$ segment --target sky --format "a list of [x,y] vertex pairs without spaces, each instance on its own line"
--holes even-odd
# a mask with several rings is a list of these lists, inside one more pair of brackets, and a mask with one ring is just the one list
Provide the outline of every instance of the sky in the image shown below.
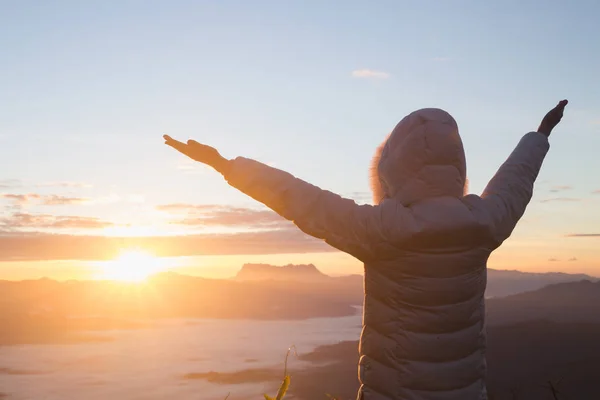
[[479,194],[524,133],[535,130],[544,114],[564,97],[570,100],[565,116],[551,136],[551,148],[538,179],[530,207],[510,239],[490,258],[489,267],[530,271],[582,272],[600,276],[600,92],[596,88],[600,66],[599,24],[600,3],[552,1],[312,1],[36,1],[0,1],[0,279],[27,279],[45,276],[60,279],[92,278],[95,261],[111,259],[136,248],[167,259],[169,267],[187,273],[218,277],[231,276],[244,262],[313,263],[330,274],[361,273],[360,262],[304,235],[287,222],[228,185],[219,174],[180,155],[163,145],[163,133],[184,140],[192,138],[215,147],[226,157],[246,156],[285,170],[316,185],[363,203],[369,203],[368,167],[375,148],[403,116],[422,107],[442,107],[457,119],[467,155],[470,192]]

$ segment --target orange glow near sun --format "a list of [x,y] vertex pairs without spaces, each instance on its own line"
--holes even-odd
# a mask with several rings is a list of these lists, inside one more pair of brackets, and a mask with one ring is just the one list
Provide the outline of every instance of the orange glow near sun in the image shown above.
[[124,251],[119,257],[113,260],[99,262],[95,263],[100,270],[96,277],[97,279],[123,281],[128,282],[140,282],[152,275],[168,268],[166,261],[160,258],[155,257],[148,253],[136,250]]

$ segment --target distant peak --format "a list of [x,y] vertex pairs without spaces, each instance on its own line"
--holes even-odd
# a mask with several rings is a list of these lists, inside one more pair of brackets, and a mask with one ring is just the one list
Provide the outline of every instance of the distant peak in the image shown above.
[[237,280],[290,280],[311,281],[329,278],[329,276],[324,274],[313,264],[289,264],[281,266],[277,266],[268,264],[258,264],[248,263],[243,265],[241,269],[237,274],[235,278]]

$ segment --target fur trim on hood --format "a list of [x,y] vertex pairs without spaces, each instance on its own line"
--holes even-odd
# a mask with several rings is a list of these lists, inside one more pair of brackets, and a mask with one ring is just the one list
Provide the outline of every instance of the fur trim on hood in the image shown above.
[[384,141],[378,146],[372,159],[369,172],[369,177],[373,200],[373,204],[379,204],[385,197],[385,192],[383,188],[383,184],[380,179],[378,169],[382,154],[384,148],[390,135],[388,135]]

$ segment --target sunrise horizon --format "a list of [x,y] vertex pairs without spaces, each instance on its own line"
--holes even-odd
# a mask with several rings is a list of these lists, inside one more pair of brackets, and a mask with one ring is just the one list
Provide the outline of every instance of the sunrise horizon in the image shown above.
[[600,69],[600,2],[313,0],[128,1],[32,0],[0,3],[0,400],[258,399],[297,400],[506,399],[600,399],[600,105],[600,91],[594,88]]
[[[130,282],[141,282],[152,276],[166,272],[172,272],[182,275],[212,279],[231,279],[247,264],[264,264],[280,267],[291,265],[313,265],[320,271],[331,276],[362,275],[364,266],[359,261],[342,253],[273,254],[268,256],[258,255],[202,256],[162,257],[153,255],[151,251],[137,247],[123,249],[113,258],[98,260],[62,260],[27,262],[21,261],[11,262],[0,270],[0,280],[18,281],[23,280],[50,279],[58,281],[81,280],[110,280]],[[535,265],[509,266],[498,261],[491,261],[487,268],[501,271],[540,274],[551,274],[586,275],[592,278],[600,278],[595,268],[585,268],[580,260],[568,259],[562,260],[556,259],[543,265]]]

